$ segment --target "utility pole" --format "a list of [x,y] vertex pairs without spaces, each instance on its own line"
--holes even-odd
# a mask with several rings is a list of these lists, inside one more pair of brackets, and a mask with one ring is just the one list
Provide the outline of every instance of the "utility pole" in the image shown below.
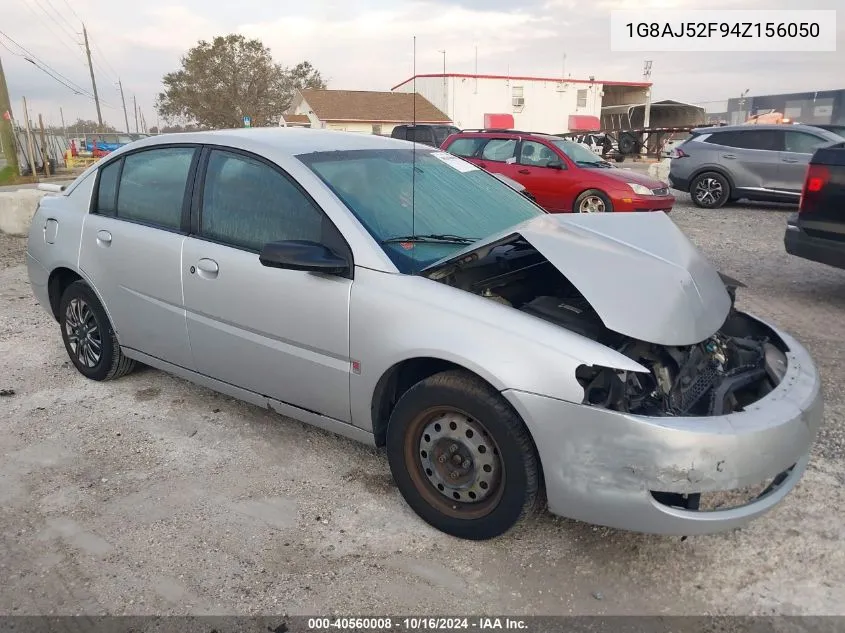
[[5,155],[8,166],[13,167],[13,172],[16,177],[20,174],[17,157],[17,153],[13,123],[12,110],[7,86],[4,71],[2,65],[2,60],[0,60],[0,144]]
[[[647,86],[646,101],[644,111],[644,116],[643,127],[648,128],[650,124],[650,113],[652,97],[652,86]],[[643,82],[648,84],[650,79],[652,70],[652,61],[647,59],[644,63],[643,74]],[[645,132],[643,141],[642,154],[647,154],[647,146],[648,134]]]
[[38,181],[38,177],[35,165],[35,160],[34,156],[35,150],[31,130],[27,106],[25,96],[22,100],[23,104],[23,108],[25,123],[27,141],[29,153],[29,163],[33,179],[37,182]]
[[120,91],[123,108],[125,120],[126,130],[127,134],[130,134],[130,129],[127,110],[126,105],[123,88],[122,86],[122,82],[119,78],[118,82],[118,86]]
[[42,115],[39,112],[39,122],[41,146],[42,163],[45,174],[48,178],[51,174],[49,163],[50,158],[47,145]]
[[135,134],[139,133],[139,114],[137,104],[137,100],[135,95],[133,95],[133,102],[135,118]]
[[63,130],[63,134],[66,142],[68,141],[67,130],[65,123],[65,121],[63,115],[63,111],[61,107],[60,108],[60,116]]
[[98,131],[102,131],[104,126],[102,117],[100,103],[95,78],[86,27],[83,23],[83,32],[85,48],[92,85],[98,120]]

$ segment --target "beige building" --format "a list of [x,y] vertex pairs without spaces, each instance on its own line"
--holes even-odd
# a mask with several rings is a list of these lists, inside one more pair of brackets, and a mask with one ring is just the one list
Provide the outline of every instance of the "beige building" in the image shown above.
[[297,92],[289,109],[280,119],[279,125],[285,127],[308,127],[384,135],[389,136],[395,126],[402,124],[450,124],[450,118],[419,94],[391,92],[305,89]]

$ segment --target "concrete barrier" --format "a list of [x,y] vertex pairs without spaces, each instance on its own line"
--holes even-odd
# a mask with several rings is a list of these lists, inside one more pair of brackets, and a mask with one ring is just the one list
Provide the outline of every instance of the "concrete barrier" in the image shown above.
[[32,218],[36,210],[37,204],[47,193],[34,189],[19,189],[11,192],[0,192],[0,232],[16,236],[27,237]]
[[667,182],[670,168],[671,159],[665,158],[658,162],[651,164],[648,169],[649,176],[658,180],[665,182]]

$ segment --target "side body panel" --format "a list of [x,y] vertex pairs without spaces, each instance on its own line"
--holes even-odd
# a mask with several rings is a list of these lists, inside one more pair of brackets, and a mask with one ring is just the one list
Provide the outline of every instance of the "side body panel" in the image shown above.
[[371,404],[378,381],[390,368],[403,361],[416,358],[432,358],[453,362],[479,375],[497,389],[517,388],[574,402],[581,402],[584,391],[575,379],[575,368],[584,363],[615,367],[636,371],[645,371],[638,363],[593,341],[490,300],[423,277],[378,272],[359,268],[351,291],[350,314],[350,355],[352,360],[360,362],[360,373],[350,374],[352,423],[363,429],[372,430]]

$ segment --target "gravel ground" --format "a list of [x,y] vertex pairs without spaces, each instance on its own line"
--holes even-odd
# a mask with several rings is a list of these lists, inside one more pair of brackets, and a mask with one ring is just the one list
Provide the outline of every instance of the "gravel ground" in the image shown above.
[[16,391],[0,401],[0,614],[255,614],[474,613],[557,614],[845,614],[845,551],[843,547],[845,397],[840,386],[845,378],[845,272],[786,256],[781,245],[787,211],[748,205],[707,212],[694,209],[682,198],[671,217],[724,272],[746,282],[739,305],[783,326],[808,346],[821,369],[827,401],[825,426],[806,477],[782,505],[746,528],[732,533],[684,539],[638,535],[545,516],[491,542],[469,543],[447,537],[427,527],[408,509],[393,486],[383,454],[146,368],[108,385],[86,381],[68,365],[56,324],[33,302],[22,263],[23,241],[0,236],[0,388]]

